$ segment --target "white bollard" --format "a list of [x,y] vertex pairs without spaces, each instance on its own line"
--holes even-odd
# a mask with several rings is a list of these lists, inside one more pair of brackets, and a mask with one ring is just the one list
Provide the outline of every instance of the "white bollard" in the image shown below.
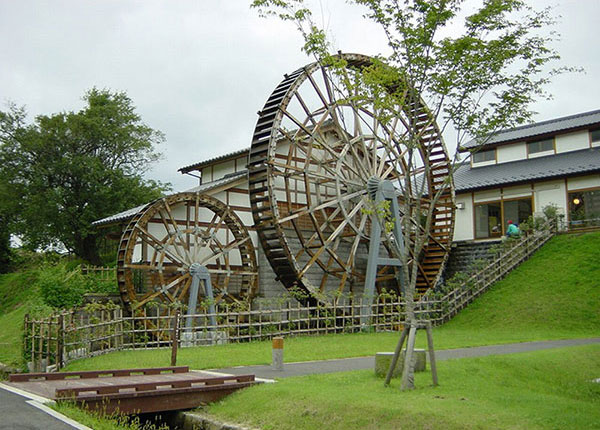
[[283,349],[284,341],[283,337],[274,337],[272,340],[272,370],[283,371]]

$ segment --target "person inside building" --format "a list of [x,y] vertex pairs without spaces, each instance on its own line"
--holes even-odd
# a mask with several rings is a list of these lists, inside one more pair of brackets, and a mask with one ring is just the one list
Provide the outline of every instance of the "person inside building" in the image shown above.
[[520,234],[520,230],[518,226],[511,220],[508,220],[507,225],[508,223],[507,227],[506,236],[509,238],[514,237],[518,237]]

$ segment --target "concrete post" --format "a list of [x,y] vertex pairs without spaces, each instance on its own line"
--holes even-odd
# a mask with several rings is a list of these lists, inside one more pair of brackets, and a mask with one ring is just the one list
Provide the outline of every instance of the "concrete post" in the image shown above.
[[272,340],[272,369],[278,371],[283,371],[283,351],[284,341],[283,337],[274,337]]

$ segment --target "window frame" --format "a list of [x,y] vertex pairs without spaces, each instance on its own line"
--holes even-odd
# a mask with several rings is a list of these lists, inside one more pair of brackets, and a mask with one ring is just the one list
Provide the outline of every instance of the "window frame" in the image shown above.
[[[581,219],[582,223],[580,226],[573,226],[572,224],[574,211],[572,209],[574,194],[582,194],[582,199],[583,199],[583,194],[590,192],[600,192],[600,187],[591,187],[589,188],[578,189],[572,190],[567,190],[567,206],[566,210],[567,214],[567,224],[569,230],[574,229],[583,228],[587,228],[586,222],[590,220],[587,218],[589,215],[585,213],[585,217],[582,221]],[[584,205],[585,200],[581,200]]]
[[[491,148],[493,149],[483,150],[477,151],[473,153],[471,157],[472,163],[473,165],[477,163],[483,163],[492,161],[496,162],[497,160],[496,148]],[[490,154],[493,153],[493,157],[488,159],[481,160],[477,160],[474,158],[478,155],[486,154]]]
[[[549,152],[555,153],[556,150],[555,139],[554,137],[550,137],[552,138],[540,139],[526,142],[527,152],[528,158],[532,154],[551,153]],[[542,149],[544,146],[540,145],[540,150],[532,151],[531,149],[532,145],[536,144],[542,144],[545,143],[551,143],[551,149]]]
[[[590,146],[600,146],[600,128],[596,128],[598,129],[591,129],[589,130],[589,134]],[[594,133],[597,133],[598,135],[597,139],[595,141],[594,138]]]
[[[529,195],[529,196],[502,198],[495,200],[473,203],[473,236],[474,240],[481,240],[494,239],[502,237],[506,234],[506,227],[504,219],[505,209],[505,202],[510,202],[522,200],[530,200],[531,208],[531,216],[535,212],[534,201],[534,195]],[[500,203],[500,214],[501,234],[498,236],[493,235],[489,235],[485,237],[477,237],[477,228],[476,210],[477,206],[492,204]],[[520,219],[516,222],[520,224]]]

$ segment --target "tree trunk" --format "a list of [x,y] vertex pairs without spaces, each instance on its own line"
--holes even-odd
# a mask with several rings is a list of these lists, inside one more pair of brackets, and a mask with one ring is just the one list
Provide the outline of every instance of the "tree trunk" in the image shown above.
[[98,235],[89,235],[78,240],[75,251],[77,255],[85,260],[90,264],[98,266],[102,264],[101,261],[98,250],[97,243]]

